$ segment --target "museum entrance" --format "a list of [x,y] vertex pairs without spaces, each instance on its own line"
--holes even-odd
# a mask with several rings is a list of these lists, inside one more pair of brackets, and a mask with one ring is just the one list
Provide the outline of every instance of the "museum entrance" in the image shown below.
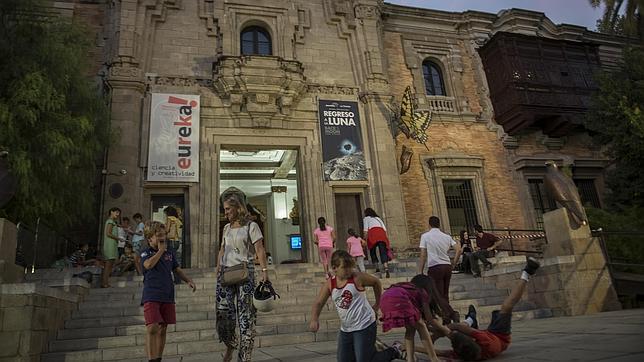
[[[219,174],[219,193],[232,186],[241,190],[246,194],[252,219],[259,225],[263,235],[269,263],[278,264],[302,262],[306,255],[303,251],[303,240],[300,228],[300,207],[299,203],[297,165],[298,151],[290,149],[254,149],[229,147],[220,151]],[[220,211],[220,236],[227,221],[224,216],[223,207]]]

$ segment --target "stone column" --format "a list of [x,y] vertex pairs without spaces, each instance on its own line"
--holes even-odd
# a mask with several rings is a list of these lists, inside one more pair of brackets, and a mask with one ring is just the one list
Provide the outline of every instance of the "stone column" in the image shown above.
[[369,0],[360,0],[354,4],[355,16],[362,31],[357,32],[357,48],[363,55],[364,63],[358,65],[358,71],[361,83],[361,100],[363,104],[364,114],[364,119],[363,123],[366,130],[367,156],[370,163],[369,178],[372,183],[369,188],[370,195],[367,204],[383,217],[388,231],[388,235],[393,246],[407,246],[409,242],[402,192],[397,163],[397,158],[395,144],[388,122],[383,111],[387,109],[385,102],[390,99],[389,86],[384,70],[384,64],[381,10],[382,2]]
[[[104,177],[105,184],[103,198],[101,226],[107,216],[107,210],[112,207],[119,207],[122,211],[122,215],[131,215],[137,212],[145,213],[143,202],[142,184],[144,177],[142,165],[147,164],[146,160],[140,161],[147,155],[142,155],[140,146],[142,141],[141,128],[141,115],[143,96],[145,89],[142,70],[137,67],[122,65],[114,65],[110,70],[108,81],[111,88],[111,127],[114,137],[110,145],[106,166],[107,173]],[[123,188],[123,193],[119,197],[110,194],[110,187],[118,182]],[[126,170],[126,175],[121,174],[121,170]]]
[[552,302],[556,301],[558,305],[547,306],[556,309],[561,309],[564,315],[580,315],[594,313],[602,311],[621,309],[601,247],[599,239],[592,236],[589,227],[585,225],[576,230],[572,229],[565,209],[558,209],[544,214],[544,225],[548,243],[543,255],[546,261],[555,259],[565,256],[571,256],[575,259],[570,268],[560,268],[560,272],[551,274],[537,273],[532,282],[537,288],[541,285],[557,286],[550,288],[544,288],[544,294],[553,294],[544,298]]

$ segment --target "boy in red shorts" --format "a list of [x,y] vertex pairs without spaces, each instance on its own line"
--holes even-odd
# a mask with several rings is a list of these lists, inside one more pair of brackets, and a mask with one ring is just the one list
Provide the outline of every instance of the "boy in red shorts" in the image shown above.
[[166,339],[167,324],[176,324],[174,293],[174,283],[172,277],[172,270],[196,292],[196,287],[192,280],[186,276],[180,267],[173,252],[167,250],[167,246],[165,241],[166,233],[164,225],[158,222],[153,222],[145,228],[144,232],[150,247],[141,253],[141,260],[143,268],[144,282],[141,305],[143,305],[146,328],[146,351],[150,362],[155,361],[161,361]]
[[493,311],[491,321],[487,330],[479,330],[476,318],[476,311],[473,305],[469,305],[469,311],[463,323],[454,323],[447,326],[441,326],[439,330],[433,330],[438,335],[446,335],[451,341],[453,351],[437,351],[437,355],[444,357],[459,358],[467,361],[482,360],[493,358],[508,348],[511,341],[511,323],[513,307],[519,302],[526,288],[530,276],[534,274],[540,266],[536,259],[529,257],[526,265],[519,280],[503,303],[500,310]]

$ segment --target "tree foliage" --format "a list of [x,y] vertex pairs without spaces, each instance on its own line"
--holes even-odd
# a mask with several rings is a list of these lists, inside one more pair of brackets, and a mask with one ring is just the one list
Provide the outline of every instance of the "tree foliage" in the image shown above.
[[88,51],[92,45],[87,29],[71,21],[44,12],[43,4],[36,0],[3,0],[0,4],[0,45],[3,55],[0,59],[0,148],[9,151],[8,160],[13,174],[19,180],[16,196],[2,212],[13,220],[32,222],[39,216],[61,227],[69,225],[73,221],[91,220],[93,215],[94,183],[96,172],[96,161],[109,139],[108,113],[105,101],[88,72]]
[[635,48],[625,50],[622,64],[619,70],[605,72],[599,75],[599,89],[595,95],[586,120],[586,127],[594,136],[595,140],[607,147],[607,154],[614,162],[608,170],[607,184],[610,191],[607,196],[607,200],[612,208],[618,210],[630,207],[644,206],[644,78],[644,50]]
[[644,8],[644,0],[588,0],[593,8],[603,7],[603,13],[602,18],[598,20],[597,30],[605,33],[623,35],[633,37],[639,37],[640,41],[644,40],[644,20],[641,13]]

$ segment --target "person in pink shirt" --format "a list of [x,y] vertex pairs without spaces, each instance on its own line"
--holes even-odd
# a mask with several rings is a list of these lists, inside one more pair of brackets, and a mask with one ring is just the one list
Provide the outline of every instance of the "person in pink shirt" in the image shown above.
[[357,234],[354,229],[350,228],[347,230],[350,237],[346,240],[348,248],[349,254],[353,257],[360,272],[365,272],[364,259],[365,255],[363,249],[366,245],[366,241]]
[[318,220],[319,227],[314,230],[315,244],[318,245],[320,258],[321,262],[323,265],[327,280],[330,276],[329,269],[329,261],[334,249],[336,236],[334,229],[330,225],[326,225],[326,221],[324,217],[319,217]]

